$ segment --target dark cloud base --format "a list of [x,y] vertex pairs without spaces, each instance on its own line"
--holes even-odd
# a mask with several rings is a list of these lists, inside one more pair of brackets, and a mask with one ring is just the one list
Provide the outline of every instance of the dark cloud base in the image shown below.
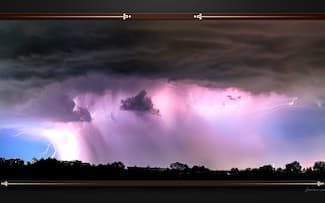
[[[77,111],[73,113],[74,104],[70,95],[61,95],[60,90],[56,90],[51,94],[42,95],[43,89],[54,84],[65,84],[64,88],[76,95],[80,92],[103,92],[107,89],[117,89],[123,82],[113,78],[122,78],[137,77],[151,80],[162,79],[195,83],[206,86],[220,88],[236,87],[257,94],[266,94],[273,92],[295,95],[297,92],[304,91],[308,97],[312,97],[321,100],[325,95],[323,89],[325,85],[322,77],[325,73],[325,23],[321,21],[222,21],[200,22],[168,21],[156,22],[145,21],[129,22],[103,21],[0,21],[0,95],[4,95],[0,101],[0,108],[8,109],[12,106],[26,103],[33,99],[36,103],[36,109],[43,109],[44,104],[47,110],[32,113],[65,121],[91,121],[90,115],[85,107],[77,107]],[[151,100],[145,97],[143,92],[133,98],[127,99],[128,103],[122,104],[122,109],[155,112],[159,111],[152,107]],[[83,83],[74,83],[74,78],[87,77],[92,74],[105,75],[109,77],[110,81],[103,79],[95,79],[93,84]],[[128,85],[129,89],[136,89],[139,87]]]
[[156,115],[159,115],[159,110],[154,108],[154,105],[150,97],[146,96],[147,94],[147,93],[144,89],[137,94],[137,95],[133,97],[127,98],[125,100],[121,100],[121,104],[120,108],[123,110],[129,111],[146,112]]
[[[235,86],[255,92],[272,91],[281,91],[307,77],[310,79],[324,73],[324,65],[325,61],[322,56],[325,52],[325,23],[321,21],[238,21],[190,22],[167,21],[161,22],[141,22],[73,21],[31,21],[27,22],[15,21],[2,21],[0,25],[0,37],[2,45],[0,49],[1,80],[16,80],[21,81],[32,80],[61,81],[68,78],[86,74],[90,72],[127,76],[134,75],[150,78],[166,78],[170,80],[194,80],[218,85]],[[263,84],[253,85],[256,81],[264,81]]]

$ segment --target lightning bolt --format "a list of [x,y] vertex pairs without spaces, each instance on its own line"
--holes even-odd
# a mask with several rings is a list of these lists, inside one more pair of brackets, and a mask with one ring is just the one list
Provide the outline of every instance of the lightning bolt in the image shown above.
[[298,108],[302,107],[302,105],[298,105],[296,104],[298,99],[298,97],[296,97],[292,98],[289,102],[287,102],[280,104],[265,108],[262,109],[254,112],[255,113],[261,113],[263,115],[275,112],[281,110],[281,109],[290,107],[291,108]]
[[48,154],[50,146],[52,145],[49,143],[46,148],[42,153],[41,157],[39,158],[44,157],[46,157],[46,154]]
[[17,133],[11,136],[16,137],[17,137],[24,134],[23,132],[19,132]]
[[54,151],[51,156],[51,158],[55,158],[57,151],[55,145],[52,145],[54,150]]

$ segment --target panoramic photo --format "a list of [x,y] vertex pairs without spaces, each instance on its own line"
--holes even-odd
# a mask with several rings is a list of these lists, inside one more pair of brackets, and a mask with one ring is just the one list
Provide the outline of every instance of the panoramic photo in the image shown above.
[[121,178],[126,179],[173,179],[177,178],[240,179],[293,178],[308,179],[325,176],[325,31],[325,21],[283,20],[237,20],[233,21],[221,20],[202,22],[194,21],[139,21],[131,22],[96,20],[13,20],[0,21],[0,178],[93,179]]

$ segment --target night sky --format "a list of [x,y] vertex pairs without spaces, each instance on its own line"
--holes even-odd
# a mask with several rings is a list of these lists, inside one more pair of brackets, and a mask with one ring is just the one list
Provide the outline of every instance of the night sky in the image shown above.
[[297,160],[305,167],[312,166],[315,161],[325,160],[325,21],[253,21],[210,21],[206,22],[192,21],[72,21],[26,21],[0,21],[0,157],[25,159],[53,157],[62,160],[80,160],[93,163],[102,163],[121,161],[128,165],[165,167],[177,161],[193,165],[204,165],[213,169],[220,169],[256,167],[265,164],[272,164],[276,167],[282,167],[289,162]]

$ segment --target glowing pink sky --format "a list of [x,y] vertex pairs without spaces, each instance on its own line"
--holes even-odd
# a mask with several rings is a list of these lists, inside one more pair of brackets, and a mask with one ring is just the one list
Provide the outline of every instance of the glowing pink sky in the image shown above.
[[[169,82],[161,80],[130,79],[128,83],[133,84],[135,88],[131,91],[122,85],[113,89],[107,87],[100,95],[89,92],[75,94],[71,89],[71,97],[75,103],[75,107],[84,107],[88,110],[92,118],[91,122],[63,122],[43,121],[36,125],[22,128],[23,133],[34,136],[45,137],[55,149],[54,157],[64,160],[80,160],[95,163],[104,163],[119,160],[129,165],[148,166],[168,166],[171,162],[180,161],[191,165],[199,164],[214,168],[224,169],[234,167],[242,168],[271,163],[277,166],[282,166],[289,161],[303,157],[303,151],[295,148],[286,137],[278,134],[274,128],[269,128],[268,125],[276,122],[277,117],[289,110],[295,111],[296,109],[305,108],[306,104],[297,98],[275,93],[255,94],[232,87],[226,88],[209,88],[186,82]],[[148,112],[127,111],[120,109],[121,100],[136,95],[144,86],[156,109],[160,110],[160,115],[155,115]],[[322,158],[321,154],[323,150],[319,149],[312,155],[316,160]],[[80,82],[92,82],[96,75],[89,78],[83,78]],[[301,160],[302,164],[311,164],[310,158]],[[288,147],[283,155],[279,154],[282,147]],[[312,142],[309,147],[318,144]],[[47,92],[54,88],[49,87]]]

